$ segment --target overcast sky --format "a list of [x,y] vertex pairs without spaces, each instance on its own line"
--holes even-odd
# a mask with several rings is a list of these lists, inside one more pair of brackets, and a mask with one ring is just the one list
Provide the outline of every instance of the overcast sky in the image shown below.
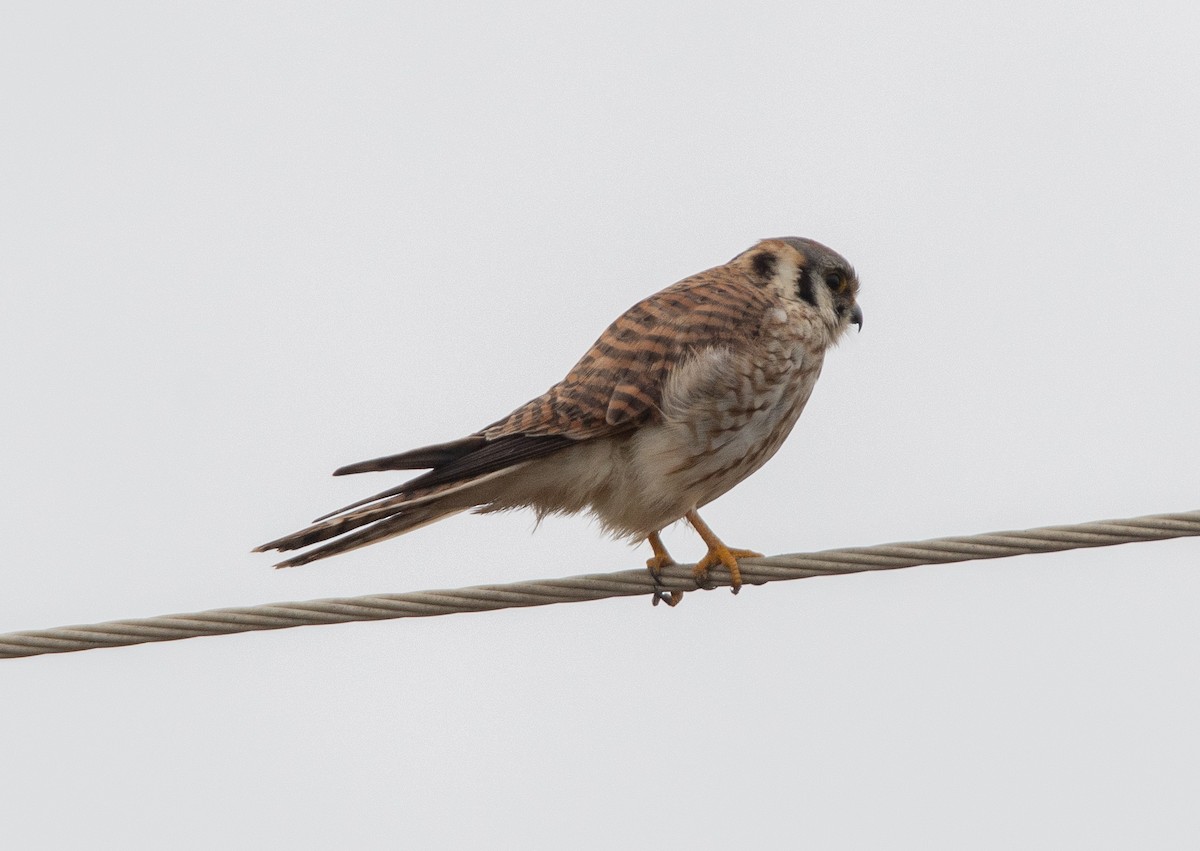
[[[470,433],[556,382],[612,319],[640,298],[772,235],[812,236],[845,254],[859,269],[865,326],[831,354],[807,411],[776,459],[704,514],[730,545],[783,553],[1200,508],[1200,7],[1193,3],[1005,3],[602,3],[585,10],[554,3],[5,3],[0,10],[0,352],[3,407],[0,632],[279,601],[526,580],[641,566],[649,551],[604,539],[590,519],[461,515],[411,535],[308,567],[278,572],[249,548],[401,477],[328,477],[336,466]],[[1200,840],[1200,540],[1116,548],[692,594],[674,611],[640,598],[465,616],[279,631],[1,662],[0,828],[9,847],[1194,848]],[[683,525],[664,536],[676,558],[695,560],[704,545]]]

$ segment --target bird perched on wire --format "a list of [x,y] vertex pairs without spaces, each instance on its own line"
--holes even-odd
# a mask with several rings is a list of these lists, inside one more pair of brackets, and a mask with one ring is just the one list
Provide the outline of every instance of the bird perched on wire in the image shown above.
[[[342,467],[334,475],[391,470],[428,470],[404,483],[317,519],[308,527],[255,548],[288,551],[331,541],[276,565],[295,566],[391,538],[468,509],[485,512],[527,507],[539,515],[591,511],[610,534],[651,544],[654,556],[646,563],[654,576],[673,563],[658,534],[667,526],[686,517],[709,549],[692,571],[699,587],[707,582],[709,570],[720,565],[729,571],[734,592],[742,585],[738,560],[760,554],[727,547],[698,516],[697,510],[730,490],[773,456],[796,423],[820,373],[825,353],[852,324],[862,327],[856,272],[841,255],[813,240],[789,237],[764,240],[722,265],[687,278],[639,302],[615,320],[561,382],[497,422],[461,439]],[[655,594],[674,606],[682,593]]]

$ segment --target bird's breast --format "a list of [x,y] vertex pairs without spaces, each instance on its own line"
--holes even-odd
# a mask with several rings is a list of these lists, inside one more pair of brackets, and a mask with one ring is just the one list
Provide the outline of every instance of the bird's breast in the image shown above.
[[798,343],[791,345],[775,340],[761,346],[735,351],[724,347],[705,350],[677,368],[668,379],[660,422],[643,428],[630,444],[649,501],[672,502],[682,512],[711,502],[762,466],[777,451],[797,421],[819,374],[824,354],[811,352]]

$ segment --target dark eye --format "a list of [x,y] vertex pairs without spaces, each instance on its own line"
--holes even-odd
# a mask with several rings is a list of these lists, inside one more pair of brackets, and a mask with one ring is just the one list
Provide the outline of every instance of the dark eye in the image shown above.
[[836,273],[829,273],[825,276],[824,280],[826,284],[832,291],[836,293],[840,291],[843,285],[842,277]]

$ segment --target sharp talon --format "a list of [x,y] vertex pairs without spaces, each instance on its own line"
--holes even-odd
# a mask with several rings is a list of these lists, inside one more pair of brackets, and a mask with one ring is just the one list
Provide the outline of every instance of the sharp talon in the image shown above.
[[667,591],[660,581],[660,576],[663,569],[677,564],[667,551],[657,533],[653,533],[646,539],[650,544],[654,554],[646,563],[656,587],[652,594],[652,605],[657,606],[660,602],[664,602],[671,607],[678,605],[683,596],[683,591]]
[[738,558],[758,558],[762,555],[754,551],[730,548],[720,541],[694,510],[686,514],[688,520],[708,546],[708,552],[693,569],[698,584],[707,579],[709,569],[721,565],[729,571],[733,593],[737,594],[742,584],[741,575]]
[[665,602],[668,606],[673,607],[677,605],[682,599],[683,595],[683,591],[668,591],[660,582],[658,572],[652,568],[650,571],[656,587],[652,594],[652,605],[657,606],[661,602]]
[[730,578],[734,594],[738,593],[742,587],[742,570],[738,565],[738,558],[761,558],[763,553],[752,550],[732,550],[723,544],[719,544],[708,551],[692,571],[692,575],[696,576],[696,586],[711,589],[715,587],[708,585],[708,574],[709,568],[714,568],[720,565],[730,572]]
[[664,602],[670,607],[676,607],[683,598],[683,592],[679,591],[672,591],[668,592],[663,590],[655,591],[652,595],[652,605],[657,606],[660,602]]

